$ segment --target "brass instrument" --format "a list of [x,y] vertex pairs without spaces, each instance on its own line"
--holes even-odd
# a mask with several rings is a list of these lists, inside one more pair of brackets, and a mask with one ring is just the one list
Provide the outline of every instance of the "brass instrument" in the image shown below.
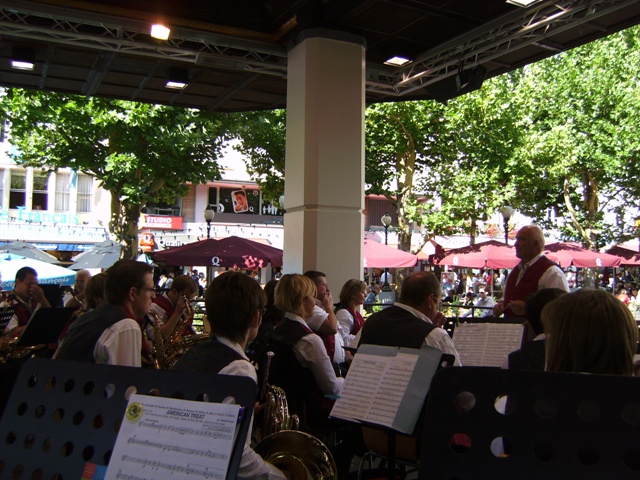
[[272,351],[266,353],[266,359],[260,398],[265,404],[262,426],[260,432],[259,438],[263,439],[277,432],[284,430],[297,430],[299,427],[299,418],[297,414],[290,415],[286,395],[283,389],[268,383],[269,373],[271,361],[274,355]]
[[184,332],[193,318],[194,312],[185,296],[183,297],[187,310],[187,315],[183,321],[177,325],[169,339],[165,340],[160,329],[160,323],[157,315],[152,312],[149,313],[154,318],[153,325],[154,337],[153,341],[154,351],[154,365],[156,369],[165,370],[169,370],[184,353],[193,346],[209,338],[209,334],[201,334],[184,336]]
[[41,344],[29,346],[25,346],[17,347],[16,344],[19,338],[10,338],[5,336],[0,338],[0,363],[5,363],[9,360],[13,360],[25,358],[33,353],[46,347],[46,344]]
[[315,437],[304,432],[284,430],[274,433],[263,440],[256,446],[255,451],[266,461],[272,464],[284,472],[289,474],[289,478],[296,480],[338,480],[337,469],[333,458],[327,447]]

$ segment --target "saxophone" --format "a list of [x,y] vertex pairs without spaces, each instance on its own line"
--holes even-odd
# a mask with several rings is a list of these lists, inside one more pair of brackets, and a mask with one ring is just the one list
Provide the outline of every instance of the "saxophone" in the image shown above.
[[149,314],[153,319],[152,326],[154,334],[153,343],[152,342],[153,348],[152,354],[154,369],[165,369],[166,357],[164,339],[160,327],[160,321],[156,313],[151,311]]
[[187,312],[186,317],[177,325],[172,334],[166,343],[163,342],[164,347],[163,352],[164,352],[163,359],[160,369],[169,370],[182,355],[193,346],[210,338],[208,334],[202,334],[184,335],[193,319],[195,312],[187,298],[183,295],[183,300],[185,304]]

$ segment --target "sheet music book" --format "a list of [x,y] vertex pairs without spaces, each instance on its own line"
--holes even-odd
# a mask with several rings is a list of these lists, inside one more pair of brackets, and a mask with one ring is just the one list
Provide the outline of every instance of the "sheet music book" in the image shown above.
[[350,367],[339,397],[335,403],[330,416],[350,421],[373,424],[390,428],[400,432],[409,434],[413,432],[429,388],[431,380],[440,363],[442,351],[428,347],[416,349],[370,345],[361,345]]
[[463,366],[483,366],[502,367],[507,355],[521,347],[524,331],[524,325],[511,323],[461,323],[454,329],[453,340]]
[[13,316],[15,312],[15,307],[10,306],[0,308],[0,334],[2,334]]
[[52,307],[43,307],[35,310],[24,331],[16,343],[19,346],[30,346],[48,343],[56,343],[60,334],[76,309],[72,308],[60,307],[56,308]]
[[203,402],[134,394],[129,400],[107,471],[105,480],[177,478],[182,479],[226,479],[238,427],[242,419],[243,410],[241,405]]

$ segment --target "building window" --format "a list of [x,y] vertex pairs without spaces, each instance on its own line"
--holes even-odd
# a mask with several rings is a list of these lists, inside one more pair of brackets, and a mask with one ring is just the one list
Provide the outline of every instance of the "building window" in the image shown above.
[[55,198],[55,211],[64,212],[70,211],[70,179],[71,175],[68,173],[57,173],[56,177]]
[[10,195],[9,208],[13,209],[26,206],[26,172],[23,170],[11,170],[10,185]]
[[78,174],[77,185],[77,213],[90,213],[92,210],[93,186],[93,177],[88,175]]
[[48,210],[48,186],[49,172],[35,171],[34,170],[33,183],[32,210]]

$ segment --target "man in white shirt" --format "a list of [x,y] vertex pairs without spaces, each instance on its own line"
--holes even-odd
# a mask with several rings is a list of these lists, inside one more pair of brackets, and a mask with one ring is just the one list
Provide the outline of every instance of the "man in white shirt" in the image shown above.
[[153,278],[153,267],[145,263],[132,260],[119,260],[107,270],[105,282],[105,304],[80,316],[72,325],[55,353],[53,358],[104,364],[141,367],[142,333],[138,320],[149,313],[155,294]]
[[[182,371],[208,372],[216,374],[234,375],[248,377],[257,383],[257,374],[255,368],[249,361],[245,353],[247,345],[256,337],[266,304],[266,297],[259,284],[248,276],[239,272],[225,272],[215,278],[207,289],[205,299],[205,305],[207,316],[216,320],[211,323],[211,338],[189,349],[171,369]],[[286,478],[278,468],[266,462],[250,447],[251,429],[250,427],[245,444],[237,476],[238,479],[256,479],[281,480]]]
[[399,300],[392,306],[371,315],[365,322],[360,339],[360,344],[370,344],[388,346],[398,346],[410,348],[420,348],[425,345],[438,349],[443,353],[453,355],[455,360],[454,365],[461,365],[458,353],[450,336],[442,327],[446,322],[446,318],[439,310],[441,294],[442,292],[440,282],[432,272],[417,272],[408,276],[403,283]]

